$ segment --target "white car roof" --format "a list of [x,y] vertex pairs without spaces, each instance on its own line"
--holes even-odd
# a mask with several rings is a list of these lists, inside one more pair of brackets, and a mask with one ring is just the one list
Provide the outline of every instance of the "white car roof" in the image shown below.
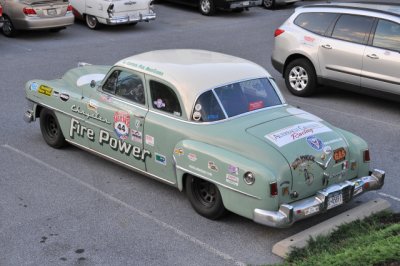
[[160,78],[173,85],[178,91],[181,97],[187,115],[190,115],[195,99],[202,93],[210,89],[238,81],[264,77],[270,77],[270,74],[262,67],[250,61],[240,58],[220,53],[202,50],[182,49],[176,49],[172,50],[157,50],[136,55],[123,59],[114,65],[127,68]]

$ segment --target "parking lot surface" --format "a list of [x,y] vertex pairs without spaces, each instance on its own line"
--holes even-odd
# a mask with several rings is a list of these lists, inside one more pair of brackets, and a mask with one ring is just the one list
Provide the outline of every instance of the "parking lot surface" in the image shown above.
[[[98,31],[91,31],[80,21],[60,33],[42,32],[24,32],[12,40],[0,35],[0,116],[2,124],[0,138],[0,265],[225,265],[266,264],[282,262],[280,258],[272,254],[271,249],[276,242],[361,203],[379,197],[389,200],[394,211],[400,211],[399,173],[400,147],[398,143],[400,132],[400,108],[399,103],[331,88],[322,88],[322,93],[310,98],[299,98],[289,94],[279,73],[274,70],[270,62],[274,31],[293,11],[294,7],[316,1],[307,1],[273,11],[258,8],[242,13],[220,12],[214,17],[201,16],[194,8],[164,3],[156,5],[157,19],[149,23],[140,23],[135,26],[105,27]],[[150,50],[174,48],[205,49],[238,56],[255,62],[266,68],[275,78],[288,103],[310,112],[337,126],[363,137],[370,145],[372,166],[387,172],[385,185],[381,191],[367,193],[348,205],[333,209],[321,216],[299,222],[289,229],[268,228],[233,214],[219,221],[210,221],[195,213],[184,194],[173,188],[104,160],[72,146],[57,151],[46,145],[40,133],[39,123],[25,124],[22,118],[26,105],[23,88],[26,81],[33,79],[52,79],[60,77],[79,62],[110,65],[125,57]]]

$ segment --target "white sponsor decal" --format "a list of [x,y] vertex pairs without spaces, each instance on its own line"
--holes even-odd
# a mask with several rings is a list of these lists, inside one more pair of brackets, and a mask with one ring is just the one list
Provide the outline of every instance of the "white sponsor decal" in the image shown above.
[[236,186],[238,186],[239,182],[239,178],[237,176],[229,175],[231,174],[226,174],[226,182]]
[[145,141],[147,145],[154,146],[154,137],[149,135],[145,135]]
[[337,138],[339,139],[335,139],[328,141],[326,141],[325,144],[327,145],[338,142],[343,141],[343,139],[341,138]]
[[81,86],[87,84],[88,84],[93,80],[97,82],[97,81],[101,81],[104,77],[106,75],[102,74],[90,74],[82,76],[77,80],[77,86]]
[[313,135],[326,132],[332,131],[330,128],[318,122],[306,122],[275,131],[275,132],[265,135],[265,137],[279,147],[286,145],[293,142],[307,137]]

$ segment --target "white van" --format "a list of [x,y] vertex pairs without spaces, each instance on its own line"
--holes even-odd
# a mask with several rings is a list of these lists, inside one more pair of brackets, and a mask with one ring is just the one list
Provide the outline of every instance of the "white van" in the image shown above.
[[156,17],[153,7],[152,0],[70,0],[70,4],[72,5],[75,17],[85,20],[87,26],[91,29],[97,29],[102,24],[110,25],[125,24],[136,24],[137,22],[154,20]]

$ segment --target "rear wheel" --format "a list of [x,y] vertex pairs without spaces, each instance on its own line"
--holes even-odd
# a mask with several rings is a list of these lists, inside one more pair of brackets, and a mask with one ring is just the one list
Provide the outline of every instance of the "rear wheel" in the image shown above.
[[54,148],[61,148],[65,146],[66,142],[62,132],[56,116],[55,116],[54,112],[48,109],[44,108],[43,108],[40,113],[40,126],[43,138],[48,145]]
[[86,15],[85,18],[86,24],[90,29],[95,30],[99,28],[100,27],[100,23],[98,22],[97,18],[91,15]]
[[275,0],[263,0],[263,2],[262,3],[264,8],[269,9],[273,9],[275,6]]
[[195,211],[206,218],[215,220],[222,217],[226,212],[226,210],[223,204],[221,195],[216,185],[202,179],[192,176],[188,176],[185,184],[186,188],[186,193],[189,200],[191,204]]
[[199,3],[199,8],[200,12],[204,15],[209,16],[213,15],[215,12],[215,5],[213,0],[200,0]]
[[17,34],[17,30],[14,27],[10,19],[7,15],[3,15],[4,22],[3,23],[2,29],[3,33],[6,37],[13,37]]
[[312,64],[309,60],[303,58],[299,58],[294,60],[288,64],[285,70],[284,76],[286,85],[290,92],[295,95],[303,97],[312,95],[316,92],[317,84],[317,80],[314,68]]

